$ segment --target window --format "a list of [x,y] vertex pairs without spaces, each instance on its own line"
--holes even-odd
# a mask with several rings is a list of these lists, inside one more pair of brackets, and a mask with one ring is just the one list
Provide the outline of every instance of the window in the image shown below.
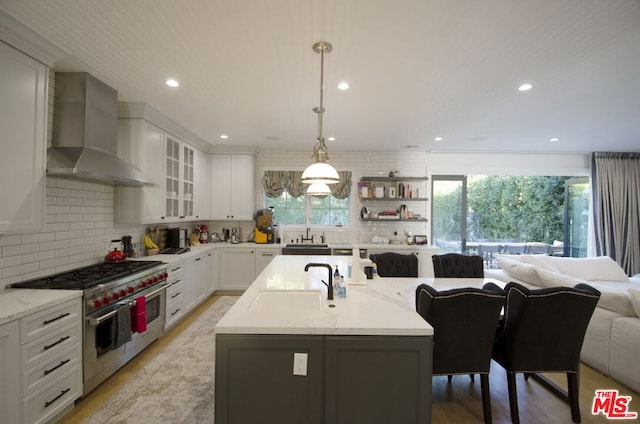
[[280,224],[299,225],[342,226],[349,225],[349,198],[342,199],[338,199],[332,196],[328,196],[324,198],[319,198],[311,196],[305,196],[293,197],[286,190],[283,194],[275,198],[270,198],[265,195],[265,203],[266,207],[273,207],[274,213],[274,221]]

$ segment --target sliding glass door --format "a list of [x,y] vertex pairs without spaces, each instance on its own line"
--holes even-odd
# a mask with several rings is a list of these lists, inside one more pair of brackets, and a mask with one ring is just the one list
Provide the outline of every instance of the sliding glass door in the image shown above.
[[588,177],[582,177],[580,178],[571,178],[565,182],[564,224],[564,256],[577,257],[587,257],[587,244],[589,209],[590,198]]
[[460,175],[432,175],[432,194],[431,229],[432,243],[439,247],[439,254],[450,252],[464,253],[466,249],[467,219],[467,177]]

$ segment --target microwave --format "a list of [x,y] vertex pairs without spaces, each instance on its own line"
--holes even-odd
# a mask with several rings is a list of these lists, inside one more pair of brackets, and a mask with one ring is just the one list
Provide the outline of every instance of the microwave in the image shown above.
[[188,247],[188,228],[168,228],[167,238],[168,246],[172,248],[183,248]]

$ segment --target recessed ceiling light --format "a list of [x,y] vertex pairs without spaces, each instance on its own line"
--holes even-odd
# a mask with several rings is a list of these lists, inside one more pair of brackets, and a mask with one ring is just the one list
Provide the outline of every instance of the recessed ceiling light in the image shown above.
[[550,138],[549,141],[551,142],[555,142],[559,141],[559,138],[555,137],[554,138]]
[[335,141],[336,139],[337,138],[330,136],[332,137],[328,137],[328,141]]
[[346,90],[350,87],[348,82],[343,81],[338,84],[338,89],[342,90]]
[[434,141],[442,141],[443,139],[443,137],[436,137],[435,136]]
[[532,84],[528,83],[522,83],[518,88],[519,91],[528,91],[533,88]]
[[228,135],[225,134],[221,134],[220,137],[221,139],[225,139],[225,140],[229,138]]
[[405,148],[408,149],[412,149],[419,148],[419,146],[417,145],[406,145]]
[[172,88],[179,87],[179,82],[177,80],[173,79],[167,79],[166,81],[166,85],[170,86],[168,87],[174,87]]

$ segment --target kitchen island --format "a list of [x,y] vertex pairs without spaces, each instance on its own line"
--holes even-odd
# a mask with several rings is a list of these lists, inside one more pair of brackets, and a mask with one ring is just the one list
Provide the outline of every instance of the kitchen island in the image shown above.
[[291,423],[421,423],[430,423],[432,328],[415,311],[413,307],[383,285],[364,280],[348,285],[346,298],[327,299],[327,289],[322,281],[329,282],[328,269],[316,266],[304,272],[307,263],[326,263],[346,274],[351,258],[342,256],[277,256],[216,326],[216,424],[228,424],[255,422],[280,424]]

